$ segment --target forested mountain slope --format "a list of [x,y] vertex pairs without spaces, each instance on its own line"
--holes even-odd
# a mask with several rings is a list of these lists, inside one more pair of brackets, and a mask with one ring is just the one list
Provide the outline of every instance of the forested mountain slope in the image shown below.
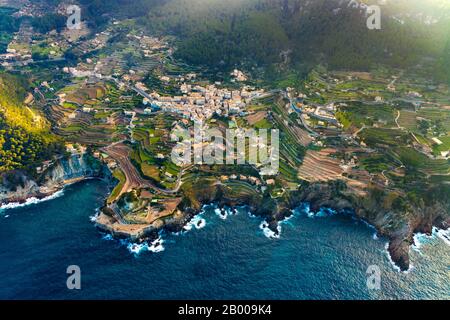
[[[334,68],[366,69],[376,62],[398,67],[406,67],[417,63],[424,57],[444,59],[443,53],[450,40],[450,3],[439,0],[417,1],[387,1],[381,8],[381,30],[369,30],[366,25],[368,15],[365,9],[359,6],[355,8],[348,0],[232,0],[228,1],[210,0],[169,0],[163,5],[152,7],[148,16],[142,19],[151,31],[174,34],[179,40],[177,55],[189,62],[211,66],[226,65],[233,66],[244,61],[259,64],[267,64],[285,62],[287,56],[292,64],[303,63],[324,63]],[[364,1],[370,4],[378,1]]]
[[[137,18],[140,25],[145,25],[150,33],[174,35],[177,40],[177,56],[192,64],[221,68],[231,68],[239,64],[266,66],[280,63],[289,66],[313,66],[320,63],[336,69],[368,70],[376,63],[403,68],[419,64],[424,57],[433,61],[435,73],[441,80],[449,79],[450,15],[450,1],[443,0],[285,0],[196,0],[79,0],[82,9],[82,19],[95,29],[100,27],[110,18]],[[367,25],[369,14],[364,6],[378,4],[381,10],[381,30],[368,30]],[[62,0],[40,0],[52,6],[60,4]]]
[[27,95],[26,89],[27,85],[26,81],[19,77],[4,73],[0,73],[0,173],[11,170],[18,169],[33,169],[36,163],[43,160],[47,160],[62,151],[62,145],[60,141],[49,132],[49,127],[48,123],[43,116],[36,111],[25,105],[24,101]]

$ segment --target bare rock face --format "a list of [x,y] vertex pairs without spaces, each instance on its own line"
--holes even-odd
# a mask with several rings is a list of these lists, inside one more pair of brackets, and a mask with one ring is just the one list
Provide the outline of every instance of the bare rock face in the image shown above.
[[413,243],[414,234],[419,232],[431,235],[433,227],[444,229],[450,228],[450,215],[448,199],[443,199],[439,202],[436,201],[431,204],[414,205],[409,205],[402,209],[395,209],[391,207],[386,207],[384,199],[371,195],[363,199],[347,193],[338,182],[337,184],[314,184],[303,189],[298,197],[304,202],[309,202],[312,211],[316,211],[323,207],[328,207],[337,210],[345,210],[350,209],[354,212],[355,216],[367,222],[376,228],[377,232],[389,240],[388,251],[394,263],[399,267],[401,271],[407,271],[410,266],[409,253],[410,247]]
[[17,202],[21,203],[32,197],[40,199],[50,195],[62,189],[68,183],[76,182],[88,178],[102,178],[108,176],[109,172],[105,169],[99,161],[88,154],[81,154],[59,159],[52,164],[49,168],[36,178],[31,178],[21,171],[10,172],[0,176],[0,204],[13,203]]
[[[376,190],[372,195],[370,189],[367,197],[361,197],[349,191],[342,182],[336,181],[325,183],[316,183],[301,187],[298,191],[294,191],[285,197],[277,199],[261,196],[252,198],[238,195],[233,197],[228,196],[227,192],[218,188],[210,188],[202,191],[197,200],[199,204],[207,204],[215,201],[219,206],[225,206],[248,205],[253,214],[266,218],[269,227],[273,232],[277,233],[278,222],[283,220],[292,214],[292,210],[298,207],[303,203],[309,203],[311,211],[316,212],[323,208],[329,208],[339,212],[351,212],[357,217],[365,221],[375,227],[379,235],[389,240],[388,251],[394,263],[403,271],[407,271],[410,266],[409,253],[410,247],[413,243],[414,234],[418,232],[431,234],[433,226],[444,229],[450,228],[450,214],[448,207],[447,198],[433,204],[415,206],[409,205],[404,208],[395,208],[391,205],[386,206],[385,198],[390,194],[383,194]],[[184,207],[182,211],[189,209],[189,204]],[[198,207],[193,209],[198,212]]]
[[388,247],[388,251],[391,257],[392,261],[399,267],[401,271],[406,271],[410,268],[409,251],[410,247],[412,243],[406,239],[401,239],[395,238],[390,241]]
[[35,181],[29,180],[23,173],[19,172],[15,172],[12,176],[8,177],[4,176],[2,180],[0,180],[0,204],[12,203],[17,202],[22,202],[38,193],[39,187]]

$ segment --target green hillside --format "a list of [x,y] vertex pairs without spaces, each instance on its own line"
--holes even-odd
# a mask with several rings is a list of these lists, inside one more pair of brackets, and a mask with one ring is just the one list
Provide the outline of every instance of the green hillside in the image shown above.
[[[83,10],[83,19],[93,28],[101,28],[109,18],[135,18],[151,33],[175,36],[177,49],[175,55],[189,63],[216,68],[231,68],[238,65],[255,66],[268,66],[281,63],[290,67],[326,65],[333,69],[369,70],[376,64],[405,68],[421,63],[423,57],[433,61],[436,78],[448,79],[449,53],[445,54],[446,45],[450,38],[450,2],[445,0],[403,0],[387,1],[381,6],[381,30],[370,30],[366,27],[368,14],[363,9],[350,7],[350,0],[158,0],[80,0]],[[362,0],[358,3],[378,4],[379,0]],[[55,5],[62,0],[38,0]],[[52,29],[43,22],[42,30]],[[36,18],[34,24],[41,25]]]
[[11,15],[17,10],[9,8],[0,7],[0,54],[5,53],[9,42],[11,41],[14,33],[18,30],[19,24],[18,19],[14,19]]
[[44,117],[37,112],[28,107],[24,106],[24,102],[27,96],[27,87],[28,85],[24,79],[7,73],[0,73],[0,114],[2,114],[5,122],[11,125],[22,127],[26,131],[37,133],[48,131],[48,123],[46,122]]
[[[286,58],[281,53],[289,50],[290,63],[294,65],[300,63],[314,64],[323,63],[333,68],[368,69],[371,65],[381,63],[396,67],[405,67],[419,63],[423,57],[444,59],[443,52],[450,33],[449,15],[444,14],[450,13],[448,3],[437,0],[429,0],[426,7],[419,1],[405,1],[401,0],[382,6],[382,30],[369,30],[366,26],[367,17],[361,10],[348,7],[348,1],[318,0],[313,1],[297,0],[169,0],[163,5],[154,7],[143,21],[147,24],[149,30],[164,33],[170,32],[178,38],[177,55],[190,63],[201,64],[214,67],[221,66],[233,66],[245,62],[263,65],[285,62]],[[416,15],[420,13],[424,16],[436,17],[435,20],[418,19]]]
[[0,173],[11,170],[18,169],[28,169],[32,168],[41,161],[49,159],[63,150],[61,141],[49,132],[49,126],[47,121],[39,112],[23,105],[27,92],[27,85],[26,81],[16,76],[4,73],[0,73]]

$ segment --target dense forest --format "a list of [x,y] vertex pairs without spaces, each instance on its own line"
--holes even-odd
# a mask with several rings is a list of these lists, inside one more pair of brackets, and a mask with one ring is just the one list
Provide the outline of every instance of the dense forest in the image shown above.
[[38,163],[50,159],[54,156],[63,152],[63,142],[49,132],[48,125],[44,117],[40,116],[37,111],[23,105],[27,89],[27,82],[23,78],[13,75],[4,73],[0,73],[0,173],[15,169],[22,169],[31,170]]
[[[158,5],[162,4],[170,0],[79,0],[69,4],[79,4],[82,8],[82,12],[81,16],[83,21],[87,23],[89,27],[95,30],[104,26],[109,18],[123,19],[130,18],[134,18],[145,15],[153,8]],[[53,25],[53,29],[58,28],[61,24],[61,22],[66,23],[66,17],[64,17],[64,21],[61,21],[60,16],[49,13],[41,19],[36,19],[37,26],[38,24],[41,31],[45,31],[48,26]],[[41,2],[50,7],[56,8],[61,3],[67,3],[67,1],[61,0],[34,0],[36,3]]]
[[23,169],[32,170],[36,164],[45,160],[52,159],[54,156],[63,152],[63,144],[58,143],[56,139],[51,139],[49,140],[47,136],[30,132],[19,126],[13,126],[6,122],[3,115],[0,113],[0,173],[12,170]]
[[12,13],[16,10],[15,9],[5,8],[0,8],[0,54],[5,53],[9,43],[12,39],[14,33],[19,29],[20,21],[12,17]]
[[32,25],[35,31],[42,33],[46,33],[55,30],[59,32],[63,30],[64,29],[66,25],[67,17],[60,15],[52,13],[50,13],[40,17],[36,17],[32,19]]
[[23,101],[25,100],[28,88],[27,82],[24,78],[5,72],[0,72],[0,112],[3,116],[4,122],[19,126],[28,131],[40,132],[46,129],[41,126],[37,126],[33,121],[33,115],[29,110],[23,106]]
[[[445,50],[446,44],[450,39],[450,4],[442,0],[396,0],[381,6],[381,30],[369,30],[366,25],[368,13],[360,7],[352,7],[349,0],[173,0],[78,0],[83,7],[82,18],[94,30],[99,29],[111,18],[136,18],[152,33],[176,36],[177,56],[189,63],[210,67],[231,68],[237,65],[244,64],[250,67],[256,65],[265,67],[282,64],[293,67],[322,64],[334,69],[368,70],[375,64],[382,64],[404,68],[418,63],[425,56],[436,60],[435,75],[442,80],[448,78],[448,55]],[[50,24],[61,26],[61,17],[49,15],[43,19],[36,19],[35,24],[39,30],[47,31]],[[62,0],[36,0],[57,5]],[[378,0],[364,0],[357,3],[378,4]]]
[[414,12],[402,20],[396,18],[399,13],[407,13],[413,9],[425,10],[418,5],[414,7],[411,2],[399,1],[393,6],[382,7],[382,30],[369,30],[366,26],[367,16],[363,10],[348,7],[349,1],[318,0],[314,1],[296,0],[171,0],[162,5],[154,7],[146,17],[140,19],[152,32],[171,33],[179,38],[177,55],[191,63],[212,66],[232,66],[245,62],[255,63],[262,65],[284,62],[313,64],[322,63],[334,68],[367,69],[373,64],[381,63],[397,67],[406,67],[419,62],[422,57],[427,56],[438,59],[445,59],[443,53],[446,41],[450,36],[449,14],[434,24],[427,24],[423,21],[415,19]]

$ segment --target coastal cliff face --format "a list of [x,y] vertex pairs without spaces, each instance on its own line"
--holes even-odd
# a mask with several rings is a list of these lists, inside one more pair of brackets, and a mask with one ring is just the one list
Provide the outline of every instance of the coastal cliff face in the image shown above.
[[181,201],[177,208],[177,213],[164,219],[157,220],[150,224],[133,224],[123,223],[123,214],[117,214],[116,211],[124,213],[131,211],[126,206],[120,205],[120,200],[116,205],[114,210],[105,205],[97,221],[98,227],[119,237],[129,238],[133,241],[139,241],[149,237],[154,237],[161,228],[173,232],[179,232],[197,214],[201,211],[203,205],[214,203],[221,208],[225,207],[247,206],[252,214],[265,219],[269,228],[277,235],[279,231],[279,222],[293,214],[293,210],[305,203],[309,204],[310,212],[318,212],[324,208],[331,209],[339,213],[350,213],[375,227],[379,235],[386,238],[389,244],[388,249],[391,258],[403,272],[410,268],[409,253],[410,247],[413,243],[415,233],[431,234],[434,226],[443,229],[450,229],[450,198],[448,198],[448,190],[442,189],[428,192],[436,195],[414,202],[396,191],[382,190],[373,186],[368,187],[365,196],[356,193],[346,186],[345,182],[336,180],[322,183],[304,184],[296,191],[285,192],[281,197],[274,198],[267,192],[261,193],[251,188],[239,187],[232,187],[215,179],[205,179],[196,181],[195,185],[183,185],[179,194]]
[[297,208],[303,203],[308,203],[312,212],[317,212],[322,208],[329,208],[339,212],[353,213],[356,217],[365,221],[374,227],[377,231],[379,236],[385,237],[389,241],[388,250],[392,260],[403,272],[410,268],[409,253],[410,247],[414,242],[414,234],[419,233],[431,235],[433,227],[444,229],[450,228],[450,198],[438,195],[428,203],[423,202],[416,204],[407,203],[400,207],[396,207],[390,203],[391,193],[369,188],[367,197],[358,196],[348,189],[345,184],[339,181],[324,183],[316,183],[303,186],[297,191],[290,192],[281,198],[273,199],[269,196],[262,196],[244,197],[237,195],[230,197],[228,193],[223,190],[218,192],[221,188],[210,188],[201,192],[198,199],[200,203],[205,204],[214,202],[221,206],[248,205],[253,214],[263,217],[268,222],[268,226],[274,233],[278,233],[278,223],[291,215],[293,209]]
[[89,154],[85,154],[73,155],[63,158],[57,160],[51,165],[41,174],[35,178],[31,178],[21,171],[9,172],[0,176],[0,204],[17,202],[21,203],[32,197],[40,199],[48,196],[62,189],[65,185],[90,178],[106,178],[110,176],[109,171],[96,159]]
[[390,204],[386,203],[390,194],[380,194],[373,191],[366,197],[362,198],[348,192],[338,183],[332,183],[330,184],[313,184],[301,190],[296,197],[296,202],[288,206],[296,205],[298,201],[310,203],[311,211],[317,211],[322,207],[326,207],[334,209],[338,211],[347,210],[354,212],[355,216],[365,221],[376,228],[379,235],[385,237],[389,240],[388,250],[392,260],[402,271],[408,270],[410,266],[409,255],[410,246],[414,243],[414,233],[421,233],[431,235],[433,227],[444,229],[450,228],[450,199],[443,197],[437,197],[439,201],[435,200],[430,203],[408,204],[400,208],[395,208]]

